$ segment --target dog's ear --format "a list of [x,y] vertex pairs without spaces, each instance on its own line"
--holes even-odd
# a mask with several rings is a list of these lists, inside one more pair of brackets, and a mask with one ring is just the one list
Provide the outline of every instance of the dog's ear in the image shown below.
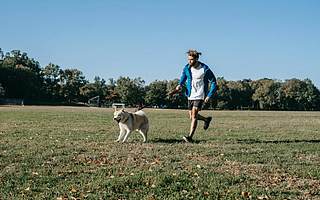
[[117,107],[115,105],[114,107],[114,112],[118,111],[117,110]]
[[122,108],[121,111],[124,112],[125,112],[124,108]]

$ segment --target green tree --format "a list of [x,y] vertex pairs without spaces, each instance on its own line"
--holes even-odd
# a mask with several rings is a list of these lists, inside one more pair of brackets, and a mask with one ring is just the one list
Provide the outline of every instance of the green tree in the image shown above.
[[61,92],[66,101],[70,103],[73,102],[77,102],[82,99],[81,98],[80,92],[80,88],[84,86],[87,82],[84,77],[82,72],[76,69],[65,69],[61,75]]
[[19,68],[19,67],[24,68],[24,67],[29,69],[30,71],[36,73],[34,74],[39,74],[41,70],[41,68],[39,62],[38,62],[33,59],[29,58],[25,52],[21,52],[20,50],[12,50],[9,54],[8,52],[4,58],[3,63],[3,64],[9,66]]
[[184,87],[183,86],[182,91],[174,95],[170,95],[170,92],[174,91],[176,87],[179,83],[179,79],[175,79],[167,82],[167,106],[170,108],[181,108],[179,107],[186,108],[187,106],[187,97],[185,96],[185,92],[186,88]]
[[216,108],[221,109],[231,109],[230,102],[231,104],[231,93],[230,89],[228,85],[228,81],[226,80],[222,77],[218,77],[217,80],[218,89],[217,92],[217,98],[214,98],[213,101],[215,102]]
[[0,84],[0,97],[1,97],[5,96],[5,92],[4,87],[3,89],[1,82]]
[[293,78],[295,79],[290,79],[285,81],[281,88],[281,95],[282,93],[281,99],[283,104],[283,108],[289,110],[315,110],[319,109],[319,91],[312,83],[309,79],[307,79],[303,81]]
[[307,84],[307,88],[306,99],[307,97],[306,105],[306,109],[309,110],[320,110],[320,92],[318,88],[314,85],[310,79],[306,79],[303,81]]
[[0,47],[0,65],[1,65],[4,57],[4,53]]
[[240,87],[241,89],[241,84],[239,82],[235,81],[228,81],[227,87],[228,86],[230,92],[230,96],[229,107],[231,109],[239,109],[240,107],[240,98],[241,92]]
[[48,99],[50,99],[55,101],[60,100],[61,100],[61,82],[60,84],[61,78],[62,73],[63,75],[63,70],[57,65],[50,63],[40,71],[43,78],[44,83],[43,85],[47,100]]
[[280,91],[281,83],[277,81],[270,79],[259,79],[261,80],[254,81],[252,84],[254,89],[254,93],[252,97],[253,101],[256,103],[256,107],[257,109],[268,110],[278,110],[280,107],[280,96],[281,92]]
[[108,84],[106,85],[108,93],[107,91],[107,95],[108,94],[105,98],[106,104],[111,104],[115,102],[120,102],[121,100],[120,96],[117,92],[115,88],[116,88],[116,81],[112,78],[111,77],[108,81]]
[[34,99],[38,98],[42,95],[41,91],[42,87],[42,78],[40,74],[41,69],[39,63],[33,59],[29,58],[26,53],[23,53],[18,50],[14,50],[4,56],[0,66],[0,82],[4,88],[6,92],[6,97],[13,98],[21,98]]
[[90,98],[98,96],[100,97],[100,100],[105,99],[105,98],[108,94],[108,90],[106,85],[106,81],[97,76],[96,76],[93,83],[88,83],[82,87],[80,89],[80,93],[84,98],[85,101],[88,101]]
[[145,103],[144,102],[145,93],[144,84],[145,82],[140,78],[131,79],[128,77],[120,77],[116,82],[116,84],[115,91],[118,95],[119,93],[120,101],[128,105],[133,106],[137,105]]
[[234,81],[230,81],[227,83],[227,87],[229,91],[230,96],[229,105],[228,105],[230,109],[241,109],[244,107],[249,107],[251,108],[253,103],[252,100],[253,90],[251,87],[251,80],[249,79],[243,79],[245,80]]
[[[2,72],[2,67],[3,59],[4,55],[2,50],[0,47],[0,69]],[[0,84],[0,97],[3,97],[5,95],[5,91],[3,87],[1,81]],[[0,76],[1,78],[1,74]]]
[[167,103],[166,98],[167,100],[167,81],[160,81],[156,80],[156,81],[150,83],[146,88],[146,95],[145,100],[147,105],[156,106],[165,106]]

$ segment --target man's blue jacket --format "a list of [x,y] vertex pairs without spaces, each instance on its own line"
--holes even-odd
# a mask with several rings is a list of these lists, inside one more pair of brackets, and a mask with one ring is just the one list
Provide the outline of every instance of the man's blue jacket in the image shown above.
[[[204,69],[204,74],[205,72],[204,79],[204,88],[205,96],[211,98],[215,93],[217,91],[217,87],[216,78],[212,71],[210,69],[206,64],[199,62],[202,66]],[[186,84],[186,96],[189,97],[191,93],[191,91],[192,85],[191,87],[192,80],[192,76],[189,64],[188,64],[184,67],[179,83],[179,85],[182,86]],[[210,90],[209,87],[209,83],[210,85]]]

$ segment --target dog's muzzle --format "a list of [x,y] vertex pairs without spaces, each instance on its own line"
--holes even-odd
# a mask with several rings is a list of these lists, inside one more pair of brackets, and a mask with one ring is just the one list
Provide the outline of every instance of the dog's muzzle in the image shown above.
[[118,124],[121,120],[120,118],[119,118],[114,118],[113,120],[117,121]]

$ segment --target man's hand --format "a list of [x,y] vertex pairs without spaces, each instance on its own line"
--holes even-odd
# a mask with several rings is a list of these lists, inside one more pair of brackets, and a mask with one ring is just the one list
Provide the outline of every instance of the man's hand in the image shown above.
[[172,91],[168,94],[171,96],[176,94],[179,93],[182,87],[179,85],[175,88],[176,89]]
[[205,104],[209,102],[210,98],[211,97],[206,97],[204,101]]

